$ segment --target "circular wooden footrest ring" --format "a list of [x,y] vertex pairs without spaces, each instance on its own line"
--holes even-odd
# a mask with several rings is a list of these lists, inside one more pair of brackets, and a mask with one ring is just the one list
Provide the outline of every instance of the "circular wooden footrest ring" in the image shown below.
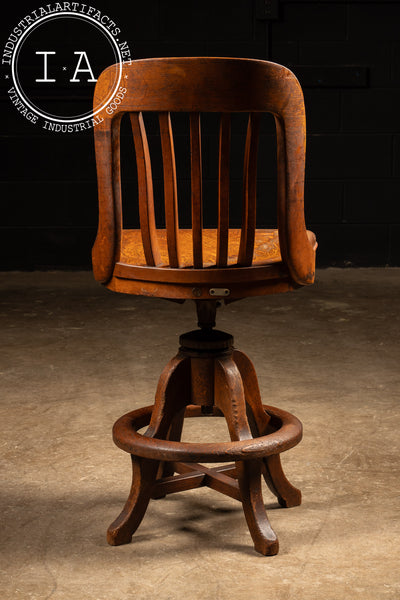
[[[118,419],[114,425],[113,432],[113,438],[116,445],[121,449],[135,456],[162,461],[211,462],[224,462],[239,461],[262,458],[271,455],[278,454],[291,448],[298,444],[302,437],[302,426],[300,421],[293,415],[283,410],[274,407],[263,405],[264,410],[271,416],[271,424],[275,431],[266,435],[245,440],[216,443],[194,443],[178,442],[147,437],[137,431],[149,424],[153,407],[152,405],[129,412]],[[186,408],[185,417],[201,416],[201,407],[192,405]]]

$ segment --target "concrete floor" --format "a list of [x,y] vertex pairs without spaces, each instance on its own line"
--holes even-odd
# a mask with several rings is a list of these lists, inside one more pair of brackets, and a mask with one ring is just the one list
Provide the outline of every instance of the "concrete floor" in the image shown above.
[[[234,334],[236,346],[245,351],[255,363],[264,402],[289,410],[304,422],[304,440],[282,458],[287,475],[303,492],[303,506],[281,510],[266,488],[264,497],[271,523],[280,540],[280,554],[272,558],[255,554],[239,503],[208,489],[193,490],[152,502],[132,544],[111,548],[105,541],[105,530],[122,507],[130,487],[130,458],[111,443],[111,424],[126,411],[152,402],[159,372],[177,349],[178,335],[195,325],[193,304],[176,305],[165,301],[112,294],[93,281],[90,273],[10,273],[1,275],[2,369],[0,426],[2,431],[1,547],[1,599],[142,600],[266,599],[279,600],[400,599],[399,473],[400,384],[400,269],[339,270],[319,271],[317,284],[295,293],[245,300],[220,309],[218,327]],[[219,419],[192,420],[187,435],[207,441],[226,434]]]

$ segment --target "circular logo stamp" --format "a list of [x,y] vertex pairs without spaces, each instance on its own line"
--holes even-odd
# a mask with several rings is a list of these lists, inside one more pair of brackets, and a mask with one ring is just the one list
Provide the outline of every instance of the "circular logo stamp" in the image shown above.
[[[120,102],[121,88],[122,63],[131,63],[131,52],[127,43],[121,36],[121,30],[109,15],[83,3],[73,2],[57,2],[31,11],[12,30],[3,49],[2,65],[5,70],[4,78],[9,84],[8,93],[9,99],[22,116],[50,131],[69,133],[86,130],[101,122],[100,112],[108,106],[112,106],[115,98]],[[93,106],[93,90],[99,75],[109,64],[119,64],[109,96]]]

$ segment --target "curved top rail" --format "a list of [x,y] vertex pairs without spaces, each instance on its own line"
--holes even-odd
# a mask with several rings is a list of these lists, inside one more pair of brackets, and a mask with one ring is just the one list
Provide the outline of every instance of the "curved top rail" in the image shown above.
[[[122,66],[121,87],[126,90],[123,100],[116,111],[146,111],[225,112],[270,112],[280,115],[287,105],[302,100],[302,92],[298,81],[292,72],[284,66],[271,62],[253,59],[194,57],[184,58],[161,58],[136,60]],[[94,105],[99,106],[111,93],[120,69],[120,64],[108,66],[99,76],[94,93]],[[107,118],[104,108],[100,115]]]

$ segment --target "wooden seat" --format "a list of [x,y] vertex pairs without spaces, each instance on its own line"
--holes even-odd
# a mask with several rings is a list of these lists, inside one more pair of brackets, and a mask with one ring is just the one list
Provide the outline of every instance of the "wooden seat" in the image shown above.
[[[256,229],[255,234],[253,265],[268,265],[281,262],[278,234],[277,230],[262,230]],[[129,265],[146,266],[146,261],[141,240],[141,230],[126,230],[122,231],[121,250],[121,256],[118,264]],[[203,268],[211,268],[216,266],[217,242],[218,231],[214,229],[203,229]],[[181,257],[180,268],[194,268],[193,251],[192,245],[193,239],[192,229],[179,229],[178,234],[179,246],[181,250]],[[227,266],[236,265],[240,241],[240,229],[230,229],[227,253]],[[158,229],[156,233],[160,254],[161,266],[169,267],[166,229]]]
[[[278,540],[269,523],[261,496],[261,474],[283,507],[299,505],[302,494],[287,481],[280,464],[280,454],[301,440],[301,424],[294,416],[262,403],[254,368],[246,355],[234,349],[232,336],[214,329],[218,299],[228,302],[245,297],[290,291],[314,281],[316,236],[305,228],[303,201],[305,152],[305,121],[302,91],[296,78],[286,67],[260,60],[211,58],[170,58],[140,60],[107,68],[97,80],[94,101],[100,123],[94,127],[99,195],[99,226],[93,250],[94,277],[113,291],[184,301],[195,300],[199,329],[181,336],[179,353],[167,365],[159,381],[154,406],[133,411],[115,422],[114,443],[131,454],[133,469],[132,489],[123,511],[108,529],[108,541],[112,544],[128,543],[143,517],[150,499],[205,485],[240,501],[257,551],[266,555],[278,552]],[[277,229],[267,229],[257,224],[257,154],[263,113],[272,113],[276,127],[277,153]],[[218,213],[216,228],[204,228],[202,114],[218,113],[218,184],[213,201]],[[129,115],[136,159],[140,229],[124,227],[124,201],[121,183],[121,119]],[[231,226],[232,187],[237,184],[230,172],[232,113],[247,113],[242,180],[241,228]],[[213,444],[184,444],[179,441],[185,417],[225,416],[232,441]],[[187,113],[190,157],[190,197],[179,199],[172,113]],[[152,160],[145,124],[147,112],[158,114],[158,132],[162,155],[163,201],[154,195]],[[179,227],[179,209],[184,201],[189,204],[191,227]],[[199,462],[233,462],[233,466],[208,468]],[[157,227],[159,204],[163,205],[164,228]],[[137,432],[142,427],[148,427],[144,435]]]

